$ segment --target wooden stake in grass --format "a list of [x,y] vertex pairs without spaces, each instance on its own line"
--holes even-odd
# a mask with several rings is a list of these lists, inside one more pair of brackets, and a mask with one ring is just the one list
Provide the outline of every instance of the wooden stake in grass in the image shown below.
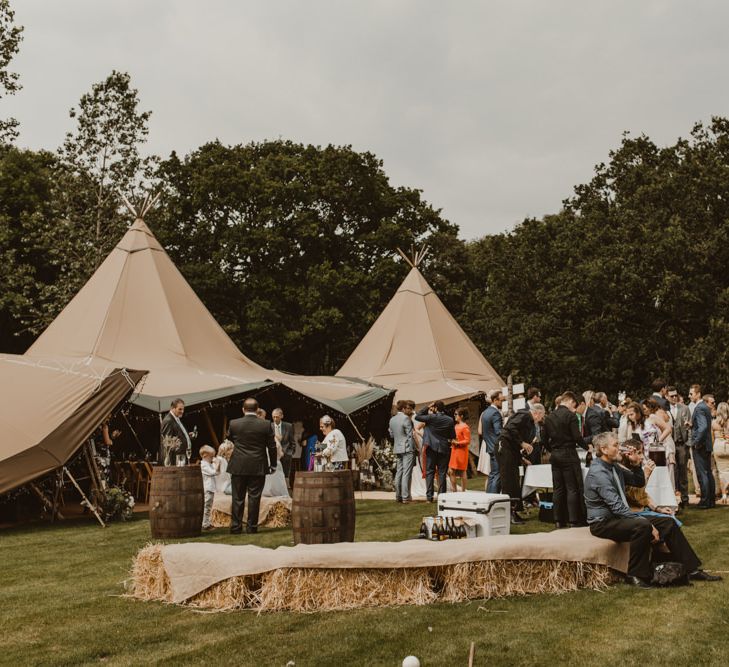
[[473,667],[474,658],[475,654],[475,643],[472,641],[470,645],[469,659],[468,663],[468,667]]

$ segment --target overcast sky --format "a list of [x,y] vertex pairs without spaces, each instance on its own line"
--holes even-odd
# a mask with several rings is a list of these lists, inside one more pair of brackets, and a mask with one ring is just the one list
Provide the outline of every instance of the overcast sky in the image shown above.
[[421,188],[426,199],[471,238],[509,229],[526,217],[556,212],[575,184],[588,180],[594,167],[618,144],[623,130],[647,134],[663,145],[689,133],[694,122],[728,114],[729,3],[720,1],[530,2],[363,0],[250,1],[232,0],[12,0],[17,22],[26,26],[21,51],[10,67],[20,74],[23,91],[1,103],[1,113],[21,120],[20,146],[55,149],[71,126],[67,111],[94,84],[115,69],[130,72],[144,108],[152,110],[149,151],[165,156],[173,149],[183,154],[214,138],[232,144],[280,137],[311,144],[347,144],[379,155],[393,184]]

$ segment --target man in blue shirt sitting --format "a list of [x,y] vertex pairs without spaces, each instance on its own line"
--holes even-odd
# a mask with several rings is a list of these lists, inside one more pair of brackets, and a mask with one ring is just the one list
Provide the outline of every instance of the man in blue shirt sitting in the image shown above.
[[[648,589],[653,575],[652,554],[652,545],[663,542],[670,552],[671,560],[683,564],[691,580],[718,581],[721,577],[710,575],[700,569],[701,562],[671,516],[646,518],[637,516],[629,509],[625,494],[625,483],[638,487],[645,486],[645,477],[640,464],[640,455],[631,447],[624,458],[614,433],[601,433],[593,438],[595,456],[585,480],[584,488],[588,524],[593,535],[619,542],[630,542],[630,554],[626,584]],[[626,459],[630,469],[620,465],[621,459]]]

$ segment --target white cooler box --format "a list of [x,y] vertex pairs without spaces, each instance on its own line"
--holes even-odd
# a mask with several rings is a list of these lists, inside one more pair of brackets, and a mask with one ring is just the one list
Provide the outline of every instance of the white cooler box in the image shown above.
[[463,517],[472,519],[476,521],[476,537],[480,537],[492,535],[508,535],[510,531],[510,521],[511,509],[509,496],[505,494],[497,494],[475,491],[467,491],[463,492],[453,492],[440,494],[437,499],[439,516],[448,517]]

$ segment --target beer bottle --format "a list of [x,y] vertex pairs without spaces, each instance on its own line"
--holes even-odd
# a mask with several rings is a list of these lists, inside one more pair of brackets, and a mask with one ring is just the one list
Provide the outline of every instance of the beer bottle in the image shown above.
[[427,526],[424,517],[421,523],[419,534],[419,538],[422,539],[427,539],[428,537],[428,533]]
[[441,539],[440,537],[440,533],[437,520],[434,517],[433,523],[431,529],[431,540],[435,541],[439,541]]
[[439,521],[440,525],[439,526],[440,540],[445,540],[449,537],[447,528],[442,517],[439,517]]

